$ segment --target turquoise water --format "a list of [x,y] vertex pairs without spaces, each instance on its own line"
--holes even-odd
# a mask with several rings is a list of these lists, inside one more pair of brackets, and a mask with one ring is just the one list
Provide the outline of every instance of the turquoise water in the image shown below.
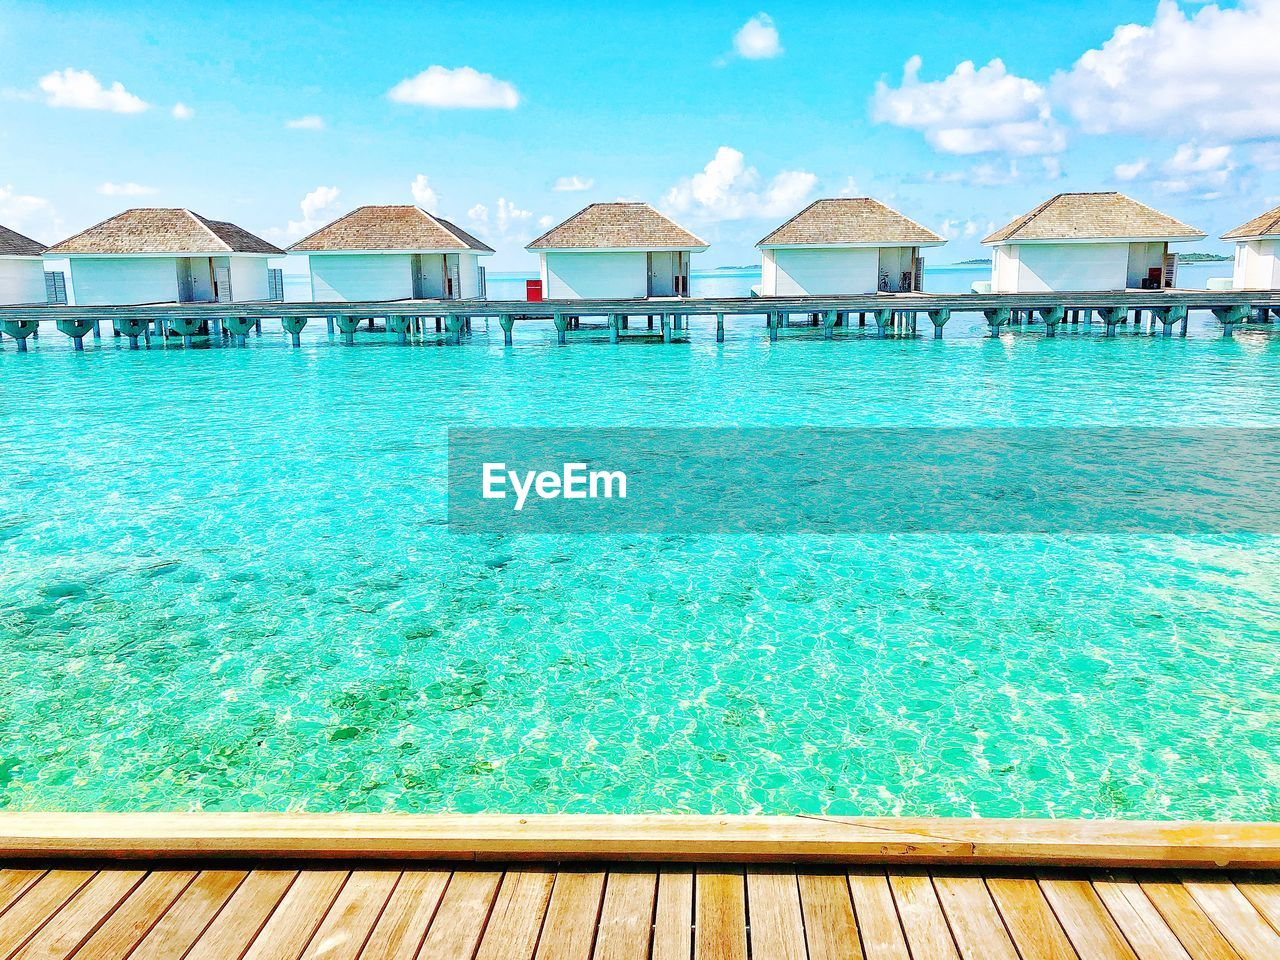
[[447,425],[1280,425],[1280,343],[1272,333],[1245,330],[1229,341],[1199,321],[1188,339],[1019,332],[991,342],[964,320],[942,341],[766,339],[759,325],[733,327],[723,346],[697,321],[690,345],[553,345],[546,326],[519,327],[513,350],[479,324],[466,347],[397,346],[383,333],[362,333],[349,349],[312,327],[299,351],[272,327],[247,348],[123,350],[108,337],[77,355],[52,331],[25,357],[0,347],[0,805],[13,809],[800,812],[867,814],[1280,818],[1280,538],[1266,537],[549,537],[506,540],[446,533],[444,448]]

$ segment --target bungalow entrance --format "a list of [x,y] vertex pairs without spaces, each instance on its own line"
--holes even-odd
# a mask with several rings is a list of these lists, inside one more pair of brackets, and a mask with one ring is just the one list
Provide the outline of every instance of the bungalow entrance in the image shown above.
[[879,247],[878,290],[882,292],[910,292],[922,289],[919,272],[922,262],[918,256],[917,247]]
[[179,257],[176,262],[178,281],[178,302],[187,303],[212,302],[232,302],[232,287],[229,261],[225,258],[201,257]]
[[688,296],[690,251],[661,251],[648,253],[648,275],[647,296],[654,297]]
[[414,299],[459,299],[461,295],[460,259],[458,254],[413,254],[412,259],[413,293]]

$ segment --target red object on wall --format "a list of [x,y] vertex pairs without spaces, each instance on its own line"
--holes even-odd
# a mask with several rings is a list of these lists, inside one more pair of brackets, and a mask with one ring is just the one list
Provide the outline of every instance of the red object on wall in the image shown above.
[[543,288],[541,280],[526,280],[526,300],[529,302],[541,302],[543,299]]

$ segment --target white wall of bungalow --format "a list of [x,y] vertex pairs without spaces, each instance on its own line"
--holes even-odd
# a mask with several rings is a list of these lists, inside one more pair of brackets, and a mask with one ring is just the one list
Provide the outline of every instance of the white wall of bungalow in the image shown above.
[[1222,239],[1236,240],[1233,276],[1234,289],[1259,290],[1280,290],[1280,207],[1276,207],[1251,221],[1225,234]]
[[43,303],[46,299],[46,291],[43,262],[44,245],[10,229],[0,226],[0,304],[22,304]]

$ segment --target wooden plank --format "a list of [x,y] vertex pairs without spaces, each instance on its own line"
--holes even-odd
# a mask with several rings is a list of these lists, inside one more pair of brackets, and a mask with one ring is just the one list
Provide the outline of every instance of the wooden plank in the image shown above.
[[446,870],[411,870],[403,873],[384,909],[361,955],[361,960],[412,960],[418,953],[452,874]]
[[1076,952],[1035,879],[1031,877],[1013,876],[987,876],[986,884],[1015,945],[1025,960],[1077,960]]
[[44,869],[5,869],[0,871],[0,915],[5,911],[45,874]]
[[809,960],[862,960],[863,956],[847,877],[841,873],[808,870],[799,872],[798,881],[809,956]]
[[1259,879],[1255,876],[1245,875],[1235,878],[1237,887],[1276,931],[1280,933],[1280,882]]
[[541,860],[673,860],[689,862],[816,859],[834,861],[967,856],[973,846],[967,841],[942,840],[886,827],[801,817],[598,816],[594,815],[543,816],[363,814],[26,814],[0,813],[0,858],[63,857],[149,858],[231,856],[242,858],[342,858]]
[[935,889],[928,874],[921,870],[900,871],[895,869],[889,872],[888,878],[903,929],[914,960],[959,960],[958,953]]
[[210,870],[201,872],[146,935],[131,956],[129,960],[181,960],[248,875],[246,871],[233,870]]
[[793,868],[781,867],[760,867],[748,869],[746,878],[751,950],[752,956],[776,958],[780,960],[805,960],[807,952],[804,924],[797,878]]
[[605,884],[605,874],[601,871],[561,870],[556,876],[536,955],[539,960],[590,960]]
[[1087,879],[1043,876],[1038,880],[1045,896],[1080,957],[1093,960],[1136,960],[1135,954]]
[[[496,872],[457,871],[452,876],[418,953],[419,960],[455,960],[472,957],[478,945],[494,901],[501,874]],[[406,954],[407,960],[412,960],[413,954]]]
[[1182,884],[1172,879],[1145,878],[1140,878],[1140,887],[1194,960],[1240,960],[1236,953]]
[[359,870],[352,872],[302,955],[305,960],[356,960],[372,932],[400,877],[397,871]]
[[975,874],[935,874],[933,878],[934,888],[941,904],[960,955],[967,960],[1019,960],[1019,956],[982,877]]
[[659,874],[652,954],[651,960],[691,960],[693,945],[694,874],[690,868],[679,866],[664,866]]
[[244,960],[296,960],[307,946],[347,880],[350,872],[343,870],[316,870],[308,869],[301,872],[244,954]]
[[50,870],[0,917],[0,958],[8,960],[54,915],[95,876],[95,871],[69,870]]
[[1280,959],[1280,936],[1228,878],[1218,875],[1187,875],[1182,878],[1182,884],[1217,928],[1244,960]]
[[239,958],[254,940],[298,876],[298,871],[254,870],[246,877],[203,933],[199,935],[184,960],[225,960],[229,957]]
[[594,953],[594,960],[649,960],[652,937],[658,878],[655,872],[624,870],[613,870],[608,874]]
[[1239,867],[1280,868],[1280,823],[1084,821],[1030,819],[837,818],[867,828],[882,827],[906,834],[917,833],[972,845],[968,856],[945,856],[932,861],[938,863],[968,862],[985,865],[1022,865],[1112,867]]
[[694,960],[746,960],[748,953],[747,944],[745,878],[742,870],[710,868],[697,870],[695,881],[695,901]]
[[555,877],[554,873],[541,865],[515,870],[508,870],[504,875],[475,960],[533,960]]
[[145,872],[140,870],[112,871],[99,873],[79,890],[14,956],[14,960],[63,960],[73,954],[98,928],[145,877]]
[[862,945],[866,960],[911,960],[888,879],[883,871],[857,870],[849,872],[847,876],[857,924],[862,936]]
[[193,871],[157,871],[147,875],[128,897],[85,942],[75,955],[92,960],[122,960],[130,955],[138,944],[192,882],[197,874]]
[[1133,878],[1120,873],[1092,877],[1094,889],[1121,930],[1130,946],[1141,960],[1191,960],[1185,949]]

